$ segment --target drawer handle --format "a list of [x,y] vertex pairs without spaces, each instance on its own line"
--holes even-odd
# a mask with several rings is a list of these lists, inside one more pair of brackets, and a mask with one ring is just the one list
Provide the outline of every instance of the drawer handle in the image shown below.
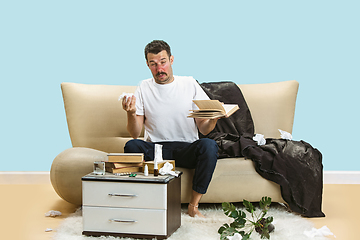
[[133,194],[122,194],[112,193],[107,194],[110,196],[126,197],[137,197],[137,195]]
[[138,221],[134,220],[128,220],[114,219],[109,219],[109,222],[113,222],[128,223],[135,223]]

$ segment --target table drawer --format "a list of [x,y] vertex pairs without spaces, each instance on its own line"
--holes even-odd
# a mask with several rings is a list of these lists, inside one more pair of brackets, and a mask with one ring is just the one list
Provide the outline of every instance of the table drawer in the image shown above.
[[123,183],[116,182],[94,181],[83,181],[83,205],[92,206],[121,207],[153,209],[166,209],[167,201],[167,184],[136,183],[128,182],[121,182]]
[[117,208],[97,207],[83,206],[83,230],[93,232],[107,232],[114,233],[135,234],[158,235],[166,235],[166,210],[148,209]]

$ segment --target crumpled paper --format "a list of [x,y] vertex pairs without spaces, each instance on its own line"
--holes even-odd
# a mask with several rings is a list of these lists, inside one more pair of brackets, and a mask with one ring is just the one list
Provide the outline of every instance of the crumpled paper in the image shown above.
[[281,135],[279,136],[283,139],[288,140],[292,140],[292,135],[288,132],[278,129]]
[[126,98],[126,99],[135,95],[132,93],[126,93],[124,92],[119,96],[118,101],[122,101],[125,96]]
[[167,174],[172,175],[178,177],[179,174],[173,171],[172,172],[173,166],[174,165],[168,162],[166,162],[163,166],[159,171],[159,172],[161,175],[165,175]]
[[266,143],[266,139],[265,141],[264,135],[260,134],[256,134],[253,138],[254,142],[255,140],[259,146],[267,144]]
[[60,216],[63,214],[59,211],[51,210],[49,212],[45,213],[45,217],[53,217]]
[[336,237],[330,230],[327,226],[323,226],[323,227],[319,229],[313,228],[309,231],[305,230],[304,232],[304,236],[305,235],[310,238],[319,237],[327,236],[329,235],[333,235],[336,239]]
[[227,236],[228,240],[242,240],[242,236],[238,233],[235,233],[234,236]]

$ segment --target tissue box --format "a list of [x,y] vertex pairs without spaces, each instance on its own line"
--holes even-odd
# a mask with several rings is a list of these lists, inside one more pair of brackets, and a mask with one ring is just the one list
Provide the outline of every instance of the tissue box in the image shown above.
[[[154,161],[146,161],[146,163],[145,161],[143,166],[144,168],[147,163],[148,166],[148,172],[150,173],[154,173]],[[161,162],[158,162],[158,169],[162,168],[165,163],[168,162],[172,164],[173,165],[173,169],[172,169],[174,172],[175,168],[175,160],[165,160]]]

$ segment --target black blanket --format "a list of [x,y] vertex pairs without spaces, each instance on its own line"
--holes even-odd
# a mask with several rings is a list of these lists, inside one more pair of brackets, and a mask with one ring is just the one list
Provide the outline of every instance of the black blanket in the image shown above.
[[201,135],[201,137],[207,137],[215,140],[219,146],[219,158],[230,157],[245,157],[250,159],[254,162],[256,171],[263,177],[280,185],[282,197],[289,204],[290,209],[307,217],[324,217],[325,215],[321,210],[323,181],[322,180],[322,156],[320,152],[309,144],[303,141],[293,141],[281,139],[266,139],[266,144],[260,147],[252,138],[254,135],[254,127],[251,115],[240,89],[233,82],[220,82],[218,83],[204,83],[200,84],[211,99],[216,99],[225,103],[238,104],[240,109],[228,118],[223,119],[219,119],[215,128],[212,132],[205,136]]
[[[239,110],[234,113],[229,117],[219,119],[216,126],[213,131],[205,136],[208,138],[214,139],[219,146],[219,158],[232,157],[243,157],[239,143],[240,136],[252,138],[254,134],[254,126],[250,111],[240,89],[233,82],[219,82],[217,83],[204,83],[200,84],[203,89],[209,97],[211,99],[216,99],[226,104],[238,104]],[[205,137],[201,134],[200,132],[200,137]]]

